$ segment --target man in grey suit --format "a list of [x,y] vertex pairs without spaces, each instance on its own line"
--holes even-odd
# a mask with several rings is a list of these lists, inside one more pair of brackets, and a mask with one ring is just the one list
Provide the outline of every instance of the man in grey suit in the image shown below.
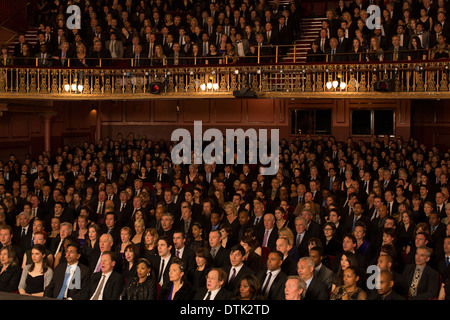
[[243,39],[241,34],[240,33],[236,33],[236,40],[233,44],[234,48],[234,50],[237,54],[240,57],[244,57],[247,55],[250,50],[250,45],[249,41],[245,38]]
[[112,60],[113,59],[120,59],[124,56],[124,51],[123,44],[121,40],[117,40],[117,36],[115,32],[111,32],[110,36],[110,40],[106,41],[105,45],[106,49],[110,52]]
[[420,20],[416,25],[416,34],[414,34],[411,38],[411,39],[415,36],[419,37],[420,41],[421,39],[421,44],[422,48],[427,49],[429,48],[430,39],[431,35],[429,31],[423,30],[423,24]]
[[323,257],[323,249],[320,247],[314,246],[316,247],[311,248],[309,252],[309,256],[313,261],[315,265],[314,271],[315,277],[316,277],[325,283],[328,287],[330,289],[333,283],[334,277],[334,272],[327,267],[322,263]]

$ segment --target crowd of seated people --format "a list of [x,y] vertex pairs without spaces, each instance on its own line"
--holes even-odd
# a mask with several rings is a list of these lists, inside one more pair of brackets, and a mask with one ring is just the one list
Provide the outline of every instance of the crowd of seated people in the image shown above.
[[[65,14],[67,5],[57,0],[40,0],[38,4],[38,40],[34,46],[27,43],[24,34],[18,35],[18,41],[13,54],[4,56],[1,63],[29,66],[36,66],[36,60],[39,66],[58,66],[95,67],[100,66],[99,59],[103,59],[101,66],[116,65],[122,59],[126,59],[129,66],[148,66],[193,64],[258,63],[258,53],[261,63],[274,61],[275,45],[290,45],[296,39],[301,13],[299,2],[294,0],[282,5],[278,1],[252,0],[196,1],[192,0],[174,1],[149,0],[133,1],[129,0],[101,1],[71,1],[81,9],[81,29],[68,29]],[[282,47],[279,54],[287,52],[287,47]]]
[[[13,154],[0,162],[0,291],[59,299],[88,300],[108,299],[139,300],[351,300],[450,299],[450,208],[448,183],[450,152],[427,147],[412,139],[408,140],[371,137],[370,141],[336,141],[333,137],[313,139],[309,136],[280,141],[280,167],[274,176],[263,176],[257,164],[173,164],[170,155],[175,142],[155,141],[129,133],[125,138],[122,134],[93,143],[62,146],[53,153],[45,152],[34,158],[28,155],[20,160]],[[380,286],[370,285],[368,269],[372,264],[380,267]],[[81,286],[70,286],[76,274]]]
[[450,35],[450,25],[446,18],[449,7],[449,2],[445,0],[433,1],[429,0],[419,1],[373,1],[374,5],[378,6],[380,14],[379,20],[375,20],[371,14],[368,1],[355,0],[347,6],[345,0],[340,0],[335,10],[327,10],[319,35],[313,42],[307,56],[307,62],[338,62],[349,61],[354,62],[419,60],[434,59],[444,59],[450,57],[449,39]]

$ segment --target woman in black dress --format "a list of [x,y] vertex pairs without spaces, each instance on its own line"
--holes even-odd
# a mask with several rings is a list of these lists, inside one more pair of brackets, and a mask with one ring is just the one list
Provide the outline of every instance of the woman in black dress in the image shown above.
[[426,52],[422,47],[420,38],[418,36],[414,36],[411,40],[411,45],[410,50],[408,56],[408,60],[426,60]]
[[142,258],[138,260],[136,267],[136,276],[129,280],[126,285],[123,292],[122,299],[125,300],[156,300],[157,290],[156,282],[152,273],[152,264],[146,259]]
[[25,266],[23,270],[18,288],[21,295],[40,296],[41,298],[44,294],[45,288],[49,285],[51,280],[53,276],[53,270],[48,267],[45,245],[38,244],[33,246],[32,251],[32,263]]
[[352,42],[352,48],[349,52],[347,56],[348,57],[348,61],[357,62],[363,61],[362,60],[364,52],[361,47],[361,44],[359,39],[358,38],[354,38]]
[[306,61],[309,62],[324,62],[325,60],[325,56],[324,52],[320,50],[319,45],[319,40],[316,40],[311,43],[311,47],[308,51],[307,53],[307,57]]
[[206,64],[210,65],[211,64],[221,64],[222,62],[222,56],[218,53],[216,45],[212,44],[210,44],[210,48],[209,53],[206,58]]
[[206,277],[208,273],[211,268],[212,261],[212,257],[207,247],[200,247],[195,253],[196,268],[190,276],[189,282],[192,284],[194,291],[206,286]]
[[169,268],[169,281],[165,283],[162,287],[158,296],[158,300],[187,300],[191,299],[195,291],[194,291],[193,287],[189,282],[185,280],[185,269],[183,260],[176,257],[172,259],[172,262]]

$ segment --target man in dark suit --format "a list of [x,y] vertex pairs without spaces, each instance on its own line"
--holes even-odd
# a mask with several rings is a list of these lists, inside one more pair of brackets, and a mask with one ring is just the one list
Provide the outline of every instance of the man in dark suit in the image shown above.
[[195,270],[196,266],[195,257],[195,252],[188,247],[186,247],[186,237],[184,231],[175,231],[173,237],[173,250],[172,254],[176,257],[181,259],[184,264],[184,270],[185,274],[189,277]]
[[376,293],[369,295],[368,300],[406,300],[405,297],[397,293],[394,289],[395,284],[394,279],[392,272],[386,270],[382,270],[379,275],[379,280],[380,286]]
[[290,241],[285,237],[281,237],[277,239],[276,244],[276,250],[282,253],[283,255],[283,261],[281,267],[282,272],[288,276],[297,275],[297,261],[292,258],[289,254],[289,252],[292,247],[293,246],[289,243]]
[[30,222],[30,215],[26,212],[21,212],[18,216],[19,226],[16,227],[14,233],[13,240],[15,240],[16,244],[17,245],[21,248],[22,252],[26,252],[27,250],[31,249],[31,240],[33,231],[32,229],[32,225]]
[[329,290],[326,284],[314,275],[314,262],[311,258],[307,257],[303,257],[298,260],[297,266],[297,270],[298,274],[302,280],[306,282],[307,286],[306,294],[304,300],[329,300]]
[[344,29],[340,28],[339,27],[337,31],[338,47],[341,47],[344,51],[345,52],[349,52],[351,49],[352,45],[352,41],[348,38],[345,37],[345,33]]
[[74,244],[69,244],[65,252],[66,262],[59,264],[53,271],[53,276],[51,282],[45,289],[44,296],[59,299],[64,299],[71,298],[87,285],[90,275],[89,268],[78,261],[80,260],[81,255],[79,251],[79,246]]
[[52,58],[53,60],[53,66],[62,67],[67,67],[69,64],[69,59],[73,57],[72,53],[69,51],[69,47],[70,47],[68,42],[63,42],[60,47],[60,48]]
[[157,247],[158,255],[153,258],[151,262],[154,267],[157,278],[157,283],[162,287],[166,282],[170,281],[169,276],[169,272],[170,266],[172,262],[172,253],[171,253],[173,245],[172,244],[173,238],[171,239],[168,237],[164,236],[160,238],[159,237]]
[[283,254],[278,251],[272,251],[269,255],[267,259],[266,267],[257,274],[257,278],[262,285],[262,293],[267,300],[284,300],[285,296],[284,293],[285,283],[288,277],[281,270],[281,266],[283,262]]
[[[101,270],[102,264],[101,265],[103,255],[107,252],[112,251],[113,245],[113,237],[109,234],[102,234],[99,239],[99,249],[101,250],[96,250],[91,254],[89,258],[88,265],[91,275],[92,274]],[[119,273],[123,272],[122,271],[123,263],[121,256],[117,255],[112,256],[115,260],[114,270]]]
[[442,223],[438,213],[434,211],[429,214],[428,220],[430,227],[430,233],[432,241],[435,244],[440,244],[446,236],[446,230],[447,226],[443,223]]
[[113,238],[113,251],[116,246],[116,245],[120,243],[121,239],[121,231],[119,226],[117,226],[116,220],[114,212],[107,212],[105,215],[105,224],[102,225],[100,231],[101,234],[110,234]]
[[126,191],[124,190],[120,192],[119,197],[119,201],[115,209],[116,216],[118,223],[119,226],[122,227],[126,225],[126,219],[132,215],[133,209],[133,205]]
[[229,300],[233,297],[233,293],[228,290],[224,288],[224,286],[227,280],[227,273],[223,269],[219,268],[214,268],[209,271],[207,276],[206,287],[199,289],[194,296],[194,300]]
[[260,33],[256,35],[256,50],[258,53],[260,58],[258,62],[265,63],[271,62],[272,59],[271,54],[272,56],[272,51],[268,43],[264,41],[264,35]]
[[212,262],[212,266],[215,268],[223,268],[227,265],[229,264],[229,255],[230,253],[228,249],[224,248],[221,244],[221,234],[220,232],[217,228],[216,230],[212,230],[209,234],[209,239],[210,251],[213,259]]
[[342,47],[338,47],[338,39],[333,37],[334,38],[331,38],[329,43],[330,47],[325,50],[326,57],[328,62],[341,62],[346,60],[346,56],[345,51]]
[[227,280],[224,286],[224,288],[232,292],[235,296],[239,294],[239,285],[241,280],[245,275],[250,274],[254,274],[253,270],[246,266],[243,262],[243,258],[246,253],[244,248],[240,245],[234,245],[230,250],[230,265],[225,267],[224,270],[228,275]]
[[88,65],[92,67],[101,67],[99,66],[105,67],[110,66],[111,62],[110,60],[111,56],[110,52],[102,46],[102,42],[100,40],[96,40],[93,45],[93,49],[88,56],[89,58]]
[[162,165],[158,165],[155,172],[150,176],[150,180],[153,184],[157,182],[158,181],[164,184],[167,183],[169,183],[169,175],[163,172],[163,168]]
[[14,50],[14,57],[18,57],[22,55],[22,48],[23,44],[28,44],[30,49],[32,47],[31,44],[30,44],[27,42],[24,34],[19,34],[18,39],[18,43],[15,45]]
[[259,201],[255,201],[253,211],[254,215],[251,224],[255,229],[256,233],[259,234],[264,228],[264,218],[263,220],[264,212],[265,208],[263,203]]
[[329,290],[332,286],[335,276],[334,272],[324,265],[322,261],[323,261],[323,249],[320,247],[316,246],[312,248],[311,248],[309,252],[309,256],[313,261],[315,266],[314,269],[314,276],[323,281],[327,286]]
[[139,44],[137,44],[135,48],[135,52],[133,56],[130,58],[134,59],[132,61],[132,66],[135,67],[139,67],[148,66],[150,62],[148,58],[146,58],[144,52],[143,54],[143,49],[141,45]]
[[295,227],[294,234],[294,238],[295,244],[294,244],[297,248],[300,257],[308,256],[308,241],[311,237],[309,231],[305,228],[307,228],[307,222],[305,218],[301,216],[297,216],[299,217],[296,217],[294,223]]
[[385,60],[390,61],[402,61],[407,60],[408,56],[408,51],[406,47],[400,46],[400,38],[397,34],[392,37],[392,46],[388,47],[388,52],[387,52]]
[[275,225],[275,216],[271,213],[266,213],[263,218],[264,228],[265,229],[261,230],[257,236],[257,239],[261,246],[269,248],[271,252],[272,251],[276,248],[276,241],[278,237],[278,229]]
[[81,291],[73,295],[73,300],[119,300],[124,288],[124,280],[120,273],[114,271],[115,263],[116,265],[115,252],[107,251],[103,253],[101,260],[101,271],[94,273],[91,277],[87,285],[81,289]]
[[413,264],[406,265],[402,276],[402,294],[412,300],[428,300],[431,298],[437,297],[439,289],[439,273],[429,266],[427,263],[430,259],[431,249],[425,246],[416,248],[415,263]]

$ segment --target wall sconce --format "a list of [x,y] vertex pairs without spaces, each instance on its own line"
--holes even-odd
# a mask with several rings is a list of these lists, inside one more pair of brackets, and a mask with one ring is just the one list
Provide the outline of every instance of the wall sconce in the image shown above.
[[77,84],[78,82],[77,78],[74,78],[73,83],[71,84],[66,83],[64,86],[64,89],[66,92],[81,93],[83,92],[84,86],[80,83],[81,84]]

